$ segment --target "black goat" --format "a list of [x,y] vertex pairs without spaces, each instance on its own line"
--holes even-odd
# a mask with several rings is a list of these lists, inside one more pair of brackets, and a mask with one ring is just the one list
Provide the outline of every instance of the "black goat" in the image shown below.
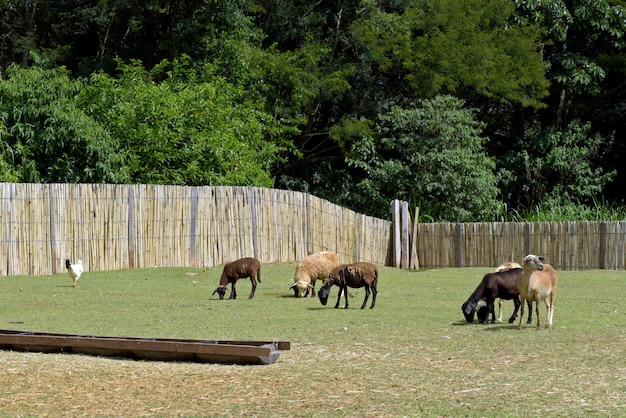
[[[520,268],[513,268],[513,269],[497,272],[486,273],[481,282],[466,302],[462,306],[463,313],[467,322],[473,322],[474,316],[474,312],[477,310],[480,299],[484,299],[486,303],[486,311],[479,312],[479,321],[483,324],[487,324],[489,313],[491,313],[492,319],[491,323],[495,323],[495,315],[494,302],[496,298],[507,300],[513,300],[515,307],[514,311],[508,322],[513,323],[517,316],[520,305],[519,292],[517,288],[517,284],[524,270]],[[532,304],[528,302],[529,312],[531,312]],[[528,319],[530,324],[531,318]]]

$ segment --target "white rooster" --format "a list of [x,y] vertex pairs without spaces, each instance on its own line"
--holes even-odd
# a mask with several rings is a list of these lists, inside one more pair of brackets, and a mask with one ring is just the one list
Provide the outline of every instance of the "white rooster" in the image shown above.
[[73,286],[77,288],[77,282],[83,272],[83,267],[81,259],[77,261],[76,264],[72,264],[68,258],[65,262],[67,270],[70,276],[72,277],[73,281]]

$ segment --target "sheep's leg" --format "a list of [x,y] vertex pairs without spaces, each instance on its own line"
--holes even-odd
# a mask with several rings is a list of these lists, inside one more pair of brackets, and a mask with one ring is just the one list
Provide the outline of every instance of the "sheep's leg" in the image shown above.
[[521,330],[523,329],[523,324],[522,324],[524,312],[524,307],[526,300],[524,297],[520,297],[520,318],[518,326],[518,329]]
[[373,309],[375,305],[377,293],[377,289],[375,283],[371,286],[372,294],[372,303],[370,307],[370,309]]
[[554,299],[552,294],[549,298],[550,303],[548,305],[548,299],[546,299],[546,304],[548,308],[548,316],[546,326],[546,328],[551,328],[552,326],[552,321],[554,310]]
[[257,287],[257,283],[253,276],[251,276],[251,280],[252,286],[251,292],[249,296],[249,299],[252,299],[255,293],[256,287]]
[[497,322],[502,322],[502,313],[503,301],[500,297],[499,302],[499,306]]
[[231,293],[229,297],[229,299],[236,299],[236,290],[235,286],[236,280],[231,282]]
[[364,309],[367,303],[367,301],[370,295],[370,288],[367,284],[365,287],[365,297],[363,303],[361,307],[361,309]]
[[488,314],[483,323],[484,324],[486,324],[488,320],[489,314],[491,314],[491,321],[492,325],[496,321],[495,314],[495,308],[494,303],[495,299],[493,299],[487,301]]
[[335,307],[336,310],[339,306],[341,300],[342,294],[342,288],[343,287],[339,286],[338,297]]
[[541,329],[540,316],[540,303],[541,299],[540,297],[536,297],[535,299],[536,303],[535,302],[536,307],[537,325],[537,330],[539,330]]
[[[514,322],[517,317],[518,312],[520,307],[521,302],[520,304],[519,296],[513,298],[514,306],[514,311],[512,315],[509,320],[509,323],[514,323]],[[500,301],[502,302],[501,298]]]
[[532,301],[528,300],[527,301],[528,311],[528,315],[527,324],[532,324]]
[[345,299],[345,304],[344,309],[348,309],[349,305],[348,298],[347,285],[343,285],[345,286],[342,286],[343,295]]

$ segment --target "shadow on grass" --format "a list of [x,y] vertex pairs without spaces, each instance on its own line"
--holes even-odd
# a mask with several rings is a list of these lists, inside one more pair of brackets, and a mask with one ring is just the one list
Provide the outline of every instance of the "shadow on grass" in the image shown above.
[[464,320],[460,320],[451,324],[454,326],[474,326],[479,329],[483,329],[486,331],[495,331],[505,329],[517,329],[517,321],[514,323],[500,323],[490,324],[492,323],[485,324],[474,322],[470,323]]

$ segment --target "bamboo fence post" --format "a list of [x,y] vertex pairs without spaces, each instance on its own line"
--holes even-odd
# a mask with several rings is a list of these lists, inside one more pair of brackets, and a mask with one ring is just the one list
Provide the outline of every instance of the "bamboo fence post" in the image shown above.
[[128,241],[129,245],[128,250],[128,267],[132,269],[135,267],[135,251],[136,243],[135,236],[136,238],[135,209],[135,189],[131,186],[128,191]]
[[402,200],[401,205],[401,238],[401,260],[400,269],[407,269],[409,265],[409,225],[410,217],[408,207],[408,202]]
[[48,194],[49,218],[50,231],[49,236],[50,254],[49,261],[51,268],[51,274],[57,274],[57,245],[56,220],[55,201],[55,197],[52,189]]
[[414,219],[413,226],[412,242],[411,249],[411,260],[410,267],[414,269],[419,270],[420,266],[419,264],[418,247],[418,235],[419,213],[419,207],[416,206]]
[[401,232],[400,230],[401,226],[400,213],[400,200],[394,200],[391,202],[392,208],[393,234],[393,267],[399,268],[401,261],[401,249],[400,236]]

